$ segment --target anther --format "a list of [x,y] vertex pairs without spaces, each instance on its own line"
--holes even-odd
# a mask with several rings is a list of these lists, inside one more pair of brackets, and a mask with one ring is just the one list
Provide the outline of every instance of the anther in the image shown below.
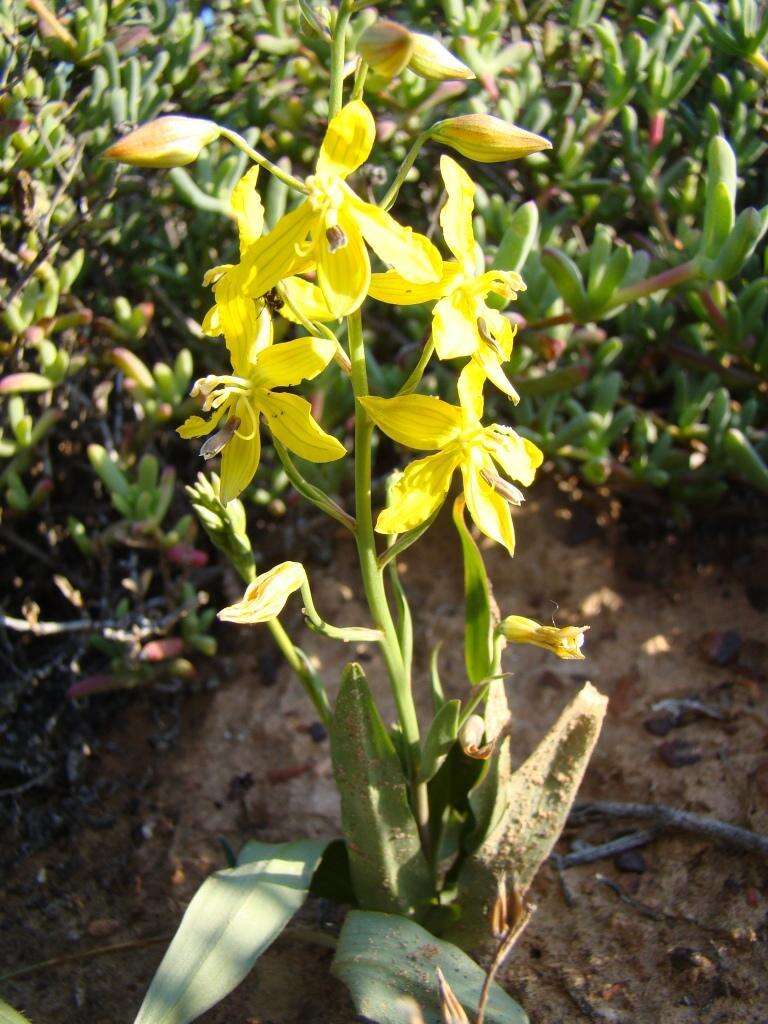
[[328,228],[325,232],[329,247],[330,252],[334,253],[347,245],[347,238],[343,230],[337,225]]
[[226,422],[224,426],[206,440],[201,447],[199,454],[207,461],[218,455],[232,438],[240,425],[240,419],[237,417],[232,417]]
[[489,329],[484,318],[479,316],[476,321],[479,334],[494,350],[498,356],[503,358],[503,353],[495,338]]
[[525,501],[525,497],[519,489],[509,482],[497,474],[487,470],[483,469],[480,472],[481,478],[501,496],[511,504],[519,506]]

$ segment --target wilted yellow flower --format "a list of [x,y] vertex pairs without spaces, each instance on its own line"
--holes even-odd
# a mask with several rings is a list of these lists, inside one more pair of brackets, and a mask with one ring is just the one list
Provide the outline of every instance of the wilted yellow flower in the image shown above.
[[259,464],[261,447],[259,418],[262,414],[272,434],[291,451],[308,460],[321,463],[338,459],[346,453],[343,444],[325,432],[313,418],[310,403],[300,396],[273,389],[288,387],[317,376],[329,363],[335,352],[335,343],[325,338],[306,337],[260,349],[252,360],[251,352],[233,361],[234,375],[210,375],[195,382],[191,395],[203,399],[203,411],[214,413],[208,420],[193,414],[177,430],[183,438],[204,436],[219,428],[202,446],[201,453],[206,460],[222,452],[221,479],[221,500],[225,503],[234,498],[249,484]]
[[408,65],[411,70],[423,78],[441,81],[446,80],[468,80],[476,78],[475,73],[452,53],[438,40],[428,35],[419,33],[411,33],[413,49]]
[[242,599],[238,602],[221,610],[218,614],[218,618],[224,621],[247,624],[265,622],[279,615],[291,594],[302,588],[307,582],[306,571],[301,563],[286,561],[259,576],[248,586]]
[[484,114],[467,114],[446,119],[435,124],[429,131],[430,138],[449,146],[468,158],[478,162],[496,162],[513,160],[543,150],[552,149],[552,144],[545,138],[490,115]]
[[465,171],[450,157],[442,156],[440,166],[448,197],[439,217],[446,242],[456,260],[444,262],[442,279],[436,284],[414,285],[395,271],[372,275],[370,293],[373,298],[397,305],[413,304],[438,299],[433,312],[432,335],[438,357],[444,359],[471,356],[494,384],[514,400],[519,397],[502,369],[502,364],[510,359],[515,332],[511,322],[499,311],[488,306],[485,300],[491,292],[508,300],[526,287],[519,275],[513,271],[485,270],[482,254],[475,241],[472,222],[476,187]]
[[384,210],[359,198],[344,180],[365,161],[371,151],[375,136],[375,123],[369,110],[360,100],[354,100],[347,104],[331,121],[321,148],[314,176],[307,177],[308,198],[294,210],[285,215],[268,234],[260,238],[249,247],[238,267],[239,286],[246,294],[255,297],[263,295],[285,278],[315,268],[320,289],[332,317],[346,316],[360,306],[367,293],[370,281],[370,264],[366,242],[386,264],[395,267],[405,279],[420,283],[438,281],[442,271],[442,261],[438,251],[425,237],[399,224]]
[[535,645],[550,651],[563,660],[583,659],[582,647],[587,626],[570,626],[564,627],[544,626],[527,617],[512,615],[507,617],[500,623],[499,630],[509,642]]
[[520,503],[523,495],[497,472],[496,465],[508,477],[527,486],[533,482],[536,469],[544,459],[541,451],[530,441],[517,434],[512,428],[497,424],[484,427],[481,422],[483,408],[481,372],[471,364],[461,372],[459,383],[461,405],[457,407],[436,398],[417,394],[390,398],[367,397],[359,399],[370,416],[383,432],[399,443],[418,450],[434,450],[435,454],[411,462],[391,489],[389,506],[379,514],[376,530],[386,534],[405,532],[420,525],[436,512],[446,497],[454,471],[460,467],[466,501],[472,519],[484,534],[503,545],[513,555],[515,541],[509,502]]
[[110,146],[103,154],[105,158],[140,167],[169,168],[186,165],[197,160],[202,149],[220,135],[220,127],[212,121],[176,115],[168,115],[156,119],[140,126]]
[[361,56],[378,74],[388,78],[394,77],[407,65],[414,47],[414,37],[408,29],[391,20],[379,19],[365,29],[359,39],[357,48]]

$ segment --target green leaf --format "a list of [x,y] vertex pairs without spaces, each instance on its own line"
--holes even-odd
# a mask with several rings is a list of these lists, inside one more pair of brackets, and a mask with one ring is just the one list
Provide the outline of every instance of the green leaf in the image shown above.
[[30,1024],[28,1018],[24,1016],[0,998],[0,1024]]
[[465,615],[465,658],[468,677],[473,686],[490,676],[493,662],[493,648],[490,594],[490,585],[481,554],[466,526],[464,515],[464,501],[459,497],[453,505],[453,519],[460,536],[464,565]]
[[398,756],[373,700],[360,665],[350,664],[344,672],[330,730],[331,750],[335,779],[341,796],[342,822],[346,840],[354,889],[360,905],[367,908],[408,913],[430,898],[432,891],[430,872],[422,851],[417,827],[409,804],[406,783]]
[[421,763],[420,776],[421,781],[427,782],[432,779],[444,762],[457,737],[461,705],[461,700],[451,700],[444,704],[434,716],[424,741]]
[[430,675],[430,685],[433,707],[433,713],[436,715],[445,702],[445,697],[439,671],[439,657],[442,641],[435,646],[430,655],[429,669]]
[[194,896],[155,975],[134,1024],[188,1024],[221,1000],[241,982],[263,951],[272,943],[306,899],[312,877],[328,843],[322,840],[303,840],[292,843],[276,844],[249,842],[240,854],[238,867],[219,871],[208,878]]
[[[511,771],[510,738],[506,736],[498,745],[489,759],[484,763],[482,774],[470,791],[468,799],[474,817],[475,825],[467,844],[468,850],[476,849],[501,820],[508,806]],[[484,712],[486,742],[492,742],[506,725],[511,715],[503,679],[494,679],[489,683]]]
[[[402,917],[361,911],[351,911],[342,929],[331,972],[348,986],[359,1016],[377,1024],[411,1024],[415,1020],[429,1024],[442,1024],[444,1019],[440,1009],[436,969],[441,969],[454,993],[469,1015],[473,1016],[478,1004],[485,977],[483,970],[456,946],[438,939],[419,925]],[[527,1024],[528,1019],[523,1009],[497,985],[492,984],[485,1015],[486,1024]]]
[[498,891],[498,880],[504,873],[510,883],[524,891],[528,889],[540,865],[550,854],[563,828],[600,731],[608,700],[587,682],[535,750],[510,778],[506,789],[507,803],[502,817],[480,846],[464,863],[459,878],[459,899],[463,918],[451,934],[462,946],[473,947],[488,941],[487,916]]

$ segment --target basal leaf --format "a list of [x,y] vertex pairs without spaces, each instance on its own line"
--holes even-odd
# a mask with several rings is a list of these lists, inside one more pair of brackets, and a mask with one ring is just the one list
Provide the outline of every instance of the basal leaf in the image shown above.
[[0,998],[0,1024],[30,1024],[28,1018],[24,1016]]
[[361,668],[354,663],[345,670],[335,708],[330,734],[334,774],[341,798],[342,820],[355,892],[360,906],[372,909],[408,913],[430,897],[432,889],[430,872],[422,851],[416,823],[409,804],[406,783],[399,758],[375,705]]
[[421,780],[426,782],[433,778],[442,765],[457,737],[461,705],[460,700],[452,700],[445,703],[436,713],[431,723],[424,741],[420,773]]
[[272,943],[306,899],[312,877],[327,844],[324,840],[302,840],[283,844],[248,843],[241,853],[239,867],[218,871],[204,882],[193,898],[155,975],[134,1024],[188,1024],[221,1000],[241,982],[261,953]]
[[[331,972],[348,986],[360,1018],[380,1024],[422,1024],[442,1024],[436,969],[441,969],[454,993],[471,1019],[477,1007],[485,977],[483,970],[456,946],[438,939],[419,925],[402,917],[380,913],[351,911],[342,929]],[[521,1007],[495,983],[491,989],[485,1015],[486,1024],[527,1024],[528,1019]]]

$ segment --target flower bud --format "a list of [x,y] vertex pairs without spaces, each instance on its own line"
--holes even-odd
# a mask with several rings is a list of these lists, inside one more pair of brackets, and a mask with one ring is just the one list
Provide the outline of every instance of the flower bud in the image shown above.
[[432,127],[429,134],[431,138],[452,148],[472,160],[491,163],[516,159],[542,150],[551,149],[552,145],[547,139],[490,115],[482,114],[469,114],[450,118],[439,122]]
[[225,608],[218,613],[218,618],[224,621],[247,624],[265,622],[279,615],[283,609],[289,596],[307,584],[307,577],[303,566],[298,562],[286,561],[259,576],[248,586],[242,599],[235,604]]
[[105,158],[140,167],[163,168],[179,167],[194,162],[199,156],[202,149],[220,135],[219,126],[208,120],[175,115],[161,117],[142,125],[110,146],[104,153]]
[[430,36],[419,33],[411,33],[413,42],[413,50],[408,65],[411,70],[423,78],[441,81],[458,79],[469,80],[476,77],[473,71],[453,54],[438,40]]
[[583,659],[585,655],[581,653],[585,632],[589,626],[569,626],[565,627],[543,626],[531,619],[521,616],[512,615],[504,619],[499,626],[499,631],[510,643],[523,643],[538,646],[550,651],[565,660]]
[[404,27],[393,21],[382,19],[375,22],[362,33],[358,43],[358,50],[363,59],[379,74],[388,78],[395,77],[408,63],[414,47],[412,34]]

